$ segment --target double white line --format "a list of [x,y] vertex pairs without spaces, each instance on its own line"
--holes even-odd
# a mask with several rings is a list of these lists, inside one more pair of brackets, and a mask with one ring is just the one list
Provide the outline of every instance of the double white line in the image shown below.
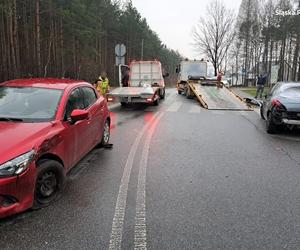
[[109,246],[109,250],[117,250],[121,249],[123,229],[126,207],[128,188],[131,172],[135,156],[142,138],[147,130],[148,132],[145,143],[143,148],[141,160],[139,166],[138,184],[137,188],[136,209],[134,236],[134,248],[138,250],[147,249],[146,217],[146,207],[145,202],[146,196],[146,192],[145,188],[146,184],[146,171],[149,152],[151,140],[156,127],[159,121],[162,117],[164,113],[157,113],[150,122],[145,125],[142,130],[137,136],[132,146],[128,157],[126,163],[123,173],[120,186],[115,209]]

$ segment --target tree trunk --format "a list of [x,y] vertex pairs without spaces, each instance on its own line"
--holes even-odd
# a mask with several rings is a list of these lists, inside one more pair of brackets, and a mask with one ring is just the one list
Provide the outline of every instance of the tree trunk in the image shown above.
[[17,64],[16,55],[16,46],[14,42],[15,41],[14,36],[14,21],[13,9],[13,5],[10,5],[9,10],[8,24],[9,32],[9,39],[11,55],[12,69],[12,77],[15,78],[18,74]]
[[36,0],[36,7],[35,11],[36,21],[36,48],[37,66],[37,72],[38,78],[41,74],[41,52],[40,35],[40,0]]
[[[297,81],[300,81],[300,64],[299,62],[298,71],[298,76]],[[298,61],[300,61],[300,57],[299,56]]]
[[44,68],[44,77],[46,77],[48,72],[48,68],[51,60],[51,52],[53,45],[53,22],[50,26],[50,39],[49,43],[48,52],[47,61]]
[[284,80],[284,71],[285,61],[284,56],[285,56],[286,40],[286,36],[282,41],[281,49],[280,54],[280,65],[279,76],[279,80],[282,81]]
[[268,68],[269,50],[269,36],[266,36],[264,46],[265,47],[264,50],[263,65],[264,74],[267,73]]
[[297,77],[297,68],[299,55],[300,41],[300,35],[299,33],[297,34],[296,45],[294,53],[293,61],[293,65],[292,80],[294,81],[298,80],[296,79]]
[[24,46],[25,48],[23,52],[23,59],[21,62],[22,70],[24,75],[27,76],[31,75],[30,73],[32,69],[32,59],[30,53],[29,33],[29,23],[27,15],[27,1],[24,1],[23,6],[23,19],[24,17],[23,26],[23,32]]
[[64,18],[60,17],[60,46],[61,62],[61,75],[63,78],[65,74],[65,70],[64,55],[64,34],[63,23],[63,19]]
[[270,58],[269,62],[268,75],[268,83],[270,86],[271,77],[270,79],[272,67],[273,53],[274,42],[272,41],[271,40],[270,51]]
[[[8,75],[7,74],[8,70],[7,65],[8,67],[7,58],[7,47],[6,36],[4,35],[2,36],[0,36],[1,50],[0,56],[1,56],[0,75],[1,79],[5,80],[8,79]],[[4,12],[2,9],[0,13],[1,29],[0,27],[1,34],[5,34],[6,33],[6,29],[4,17]]]
[[16,0],[13,0],[12,4],[13,22],[13,39],[14,43],[15,59],[16,67],[15,65],[16,73],[15,77],[18,78],[20,77],[20,53],[19,48],[20,48],[19,44],[18,33],[18,29],[17,12],[17,4]]

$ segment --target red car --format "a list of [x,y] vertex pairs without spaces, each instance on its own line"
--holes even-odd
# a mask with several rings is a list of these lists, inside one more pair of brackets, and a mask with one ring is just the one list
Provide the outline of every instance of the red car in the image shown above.
[[99,144],[108,144],[110,137],[110,118],[106,99],[99,95],[92,85],[86,82],[69,80],[53,79],[30,79],[9,81],[0,84],[0,219],[20,212],[30,208],[39,208],[47,206],[56,199],[64,185],[66,173],[73,167],[90,151]]

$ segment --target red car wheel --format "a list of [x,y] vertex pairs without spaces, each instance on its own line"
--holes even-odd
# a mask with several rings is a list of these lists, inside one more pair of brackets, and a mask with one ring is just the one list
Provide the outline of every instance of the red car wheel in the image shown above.
[[45,160],[40,163],[37,168],[37,175],[35,189],[35,193],[33,209],[37,209],[49,206],[53,202],[59,197],[59,195],[63,189],[64,184],[65,180],[65,176],[63,166],[59,162],[52,160]]

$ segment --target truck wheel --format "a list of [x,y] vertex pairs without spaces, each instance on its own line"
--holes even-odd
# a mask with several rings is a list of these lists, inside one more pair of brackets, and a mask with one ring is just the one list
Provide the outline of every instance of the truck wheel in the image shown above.
[[59,162],[52,160],[45,160],[38,164],[37,170],[37,174],[35,187],[34,202],[32,209],[38,209],[43,208],[48,206],[58,198],[63,189],[64,184],[65,180],[65,175],[63,166]]
[[186,92],[186,96],[188,99],[192,99],[193,98],[190,87],[188,87]]
[[163,88],[160,93],[160,97],[161,99],[165,99],[165,88]]
[[187,96],[187,88],[185,86],[183,93],[183,95]]
[[178,89],[178,94],[181,95],[182,93],[182,91]]

